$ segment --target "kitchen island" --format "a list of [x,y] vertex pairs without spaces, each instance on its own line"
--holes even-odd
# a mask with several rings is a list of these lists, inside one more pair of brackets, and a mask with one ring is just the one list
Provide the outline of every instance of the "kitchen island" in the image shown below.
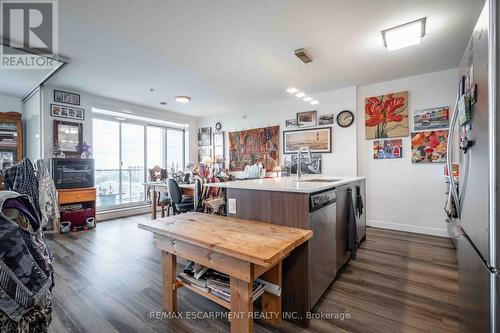
[[[312,239],[298,248],[287,258],[283,261],[283,311],[297,315],[287,319],[307,328],[309,324],[307,313],[313,309],[324,292],[335,278],[340,269],[346,264],[350,257],[347,241],[348,205],[351,201],[356,217],[358,244],[364,239],[366,232],[366,198],[365,179],[361,177],[343,177],[311,176],[307,175],[298,180],[294,177],[280,177],[206,184],[204,185],[224,188],[226,192],[227,215],[244,219],[312,230],[314,234]],[[353,200],[348,200],[349,195]]]

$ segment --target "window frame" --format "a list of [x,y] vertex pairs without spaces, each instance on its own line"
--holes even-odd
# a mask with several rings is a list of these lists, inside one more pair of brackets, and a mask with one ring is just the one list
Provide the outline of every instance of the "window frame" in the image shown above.
[[[118,119],[113,115],[109,115],[97,113],[92,113],[92,129],[94,119],[114,122],[119,124],[119,164],[120,168],[119,173],[119,185],[121,190],[122,168],[122,124],[125,123],[143,126],[144,146],[144,152],[143,161],[144,165],[143,176],[143,181],[147,183],[147,172],[148,166],[147,159],[148,155],[147,146],[147,130],[148,126],[154,127],[162,129],[164,150],[164,163],[166,168],[168,169],[167,161],[168,157],[167,134],[167,130],[172,130],[182,133],[182,144],[183,148],[182,161],[182,166],[185,166],[186,162],[186,127],[180,127],[168,126],[154,122],[154,118],[149,121],[145,121],[134,119],[126,118],[127,114],[123,114],[123,118]],[[144,207],[149,205],[148,201],[141,201],[117,204],[98,207],[96,206],[96,211],[99,212],[111,211],[120,209]],[[146,184],[144,187],[144,193],[146,194]],[[120,189],[120,202],[122,194]],[[95,141],[91,143],[95,146]],[[146,199],[146,195],[143,197]]]

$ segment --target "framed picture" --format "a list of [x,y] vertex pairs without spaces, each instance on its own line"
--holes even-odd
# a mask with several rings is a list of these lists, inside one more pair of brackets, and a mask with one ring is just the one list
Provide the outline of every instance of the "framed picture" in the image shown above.
[[377,140],[373,142],[373,149],[374,159],[393,159],[402,158],[402,139],[396,139],[392,140]]
[[212,147],[210,146],[202,146],[204,147],[199,147],[198,154],[198,158],[199,162],[203,162],[205,160],[209,158],[211,159],[212,157]]
[[212,141],[211,142],[212,134],[211,127],[206,127],[202,128],[199,128],[198,131],[198,145],[201,146],[210,146]]
[[414,131],[426,131],[436,129],[447,129],[449,126],[449,107],[445,106],[441,107],[423,109],[414,111],[413,117],[414,121]]
[[85,109],[66,106],[63,105],[51,104],[51,116],[56,117],[65,118],[83,121],[85,117],[84,112],[85,114],[84,110]]
[[56,102],[75,105],[80,105],[80,95],[78,94],[62,91],[58,90],[54,90],[54,101]]
[[314,153],[328,153],[332,152],[332,127],[325,127],[323,128],[318,128],[283,131],[283,150],[284,154],[297,153],[301,147],[306,146]]
[[224,136],[224,132],[217,132],[213,134],[214,148],[214,158],[215,162],[224,162],[225,160],[225,153]]
[[320,115],[319,118],[319,125],[330,125],[334,123],[334,114],[326,114],[324,115]]
[[82,129],[83,127],[81,123],[77,123],[64,121],[54,120],[53,129],[53,144],[59,146],[62,152],[71,155],[71,154],[75,155],[79,154],[79,148],[83,142],[83,133]]
[[297,127],[297,119],[287,119],[285,122],[285,126],[286,128],[290,128]]
[[[312,159],[311,163],[302,163],[301,166],[301,170],[302,174],[321,174],[322,172],[322,154],[317,153],[313,153],[311,157],[312,157]],[[291,174],[296,174],[297,172],[297,155],[292,155],[291,158]]]
[[442,163],[446,162],[447,148],[448,134],[448,130],[439,130],[435,131],[417,132],[411,134],[412,158],[412,163]]
[[408,92],[405,91],[373,97],[365,98],[365,121],[366,139],[380,139],[398,137],[404,137],[409,135],[408,116]]
[[308,111],[304,112],[301,112],[297,113],[297,126],[302,127],[312,127],[317,125],[317,111]]

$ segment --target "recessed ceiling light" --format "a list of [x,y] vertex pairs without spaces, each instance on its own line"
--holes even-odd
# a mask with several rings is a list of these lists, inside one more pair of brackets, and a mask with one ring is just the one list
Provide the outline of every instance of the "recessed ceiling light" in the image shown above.
[[411,46],[420,44],[421,40],[425,35],[426,23],[426,17],[407,23],[388,29],[381,31],[382,34],[384,45],[389,51],[393,51]]
[[167,102],[163,101],[158,104],[162,105],[167,105]]
[[319,104],[319,101],[315,100],[308,102],[312,105],[315,105]]
[[188,96],[176,96],[175,99],[178,103],[189,103],[191,100],[192,99]]
[[310,96],[306,96],[308,97],[305,97],[304,96],[303,101],[308,102],[312,100],[313,98]]
[[303,92],[299,92],[295,94],[296,97],[301,98],[305,97],[307,95]]
[[291,88],[286,89],[286,92],[290,94],[294,94],[298,92],[299,91],[298,89],[294,87],[289,87]]

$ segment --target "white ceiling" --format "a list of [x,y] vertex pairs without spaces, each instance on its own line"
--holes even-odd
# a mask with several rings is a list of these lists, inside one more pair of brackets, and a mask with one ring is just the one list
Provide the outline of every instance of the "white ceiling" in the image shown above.
[[[207,0],[105,0],[59,0],[59,53],[72,61],[52,79],[51,84],[84,91],[139,104],[197,116],[224,112],[245,105],[270,102],[289,98],[284,89],[292,85],[298,85],[310,94],[348,86],[371,83],[457,67],[484,1],[480,0]],[[383,46],[380,30],[427,16],[427,33],[421,45],[389,53]],[[315,59],[313,63],[304,66],[293,54],[294,49],[305,47]],[[194,100],[186,106],[174,102],[174,95],[189,95]],[[167,107],[160,106],[159,101],[168,101]]]

